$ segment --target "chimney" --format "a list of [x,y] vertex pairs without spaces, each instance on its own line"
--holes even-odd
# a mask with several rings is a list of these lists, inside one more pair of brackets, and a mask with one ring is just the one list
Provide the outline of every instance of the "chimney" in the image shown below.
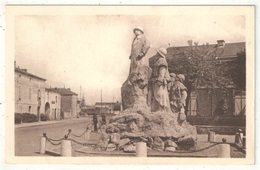
[[225,41],[223,40],[217,40],[218,49],[219,48],[221,48],[225,46]]

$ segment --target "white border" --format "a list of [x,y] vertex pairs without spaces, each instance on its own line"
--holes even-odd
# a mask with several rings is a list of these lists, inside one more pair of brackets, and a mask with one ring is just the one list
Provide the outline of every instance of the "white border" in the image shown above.
[[[4,117],[3,99],[4,85],[2,82],[4,82],[4,65],[1,63],[4,63],[4,47],[3,45],[0,47],[0,51],[2,52],[0,59],[1,66],[0,64],[0,80],[1,84],[0,93],[0,103],[3,103],[0,106],[0,111],[1,115],[0,120],[0,133],[1,137],[0,141],[1,146],[5,145],[4,144],[4,121],[3,117]],[[0,169],[12,169],[16,167],[16,169],[33,169],[40,168],[35,165],[29,166],[23,165],[19,167],[12,165],[3,165],[3,161],[4,155],[3,148],[4,147],[0,147],[1,159],[1,165]],[[37,1],[37,3],[33,1],[16,1],[8,1],[8,4],[21,4],[26,5],[24,4],[55,4],[59,3],[66,4],[72,4],[65,1]],[[148,3],[144,1],[124,1],[124,3],[121,3],[117,1],[110,1],[109,4],[151,4],[155,5],[158,4],[162,5],[163,4],[173,4],[169,1],[155,1]],[[216,0],[218,1],[213,1],[208,5],[219,4],[224,4],[222,5],[233,4],[239,5],[246,4],[257,4],[256,1],[251,1],[241,0],[235,3],[231,0],[230,1],[226,0]],[[229,169],[234,166],[213,166],[209,167],[203,166],[176,166],[173,168],[188,169],[225,169]],[[4,32],[2,28],[4,28],[3,15],[3,11],[4,9],[1,3],[1,19],[0,17],[1,27],[2,25],[0,35],[2,44],[5,42],[3,38]],[[203,1],[196,1],[196,3],[192,1],[190,2],[185,2],[181,1],[175,1],[174,4],[204,4],[209,2],[205,0]],[[64,166],[51,166],[51,167],[57,169],[65,168],[82,169],[87,167],[83,166],[79,167],[63,165]],[[236,170],[249,169],[257,169],[257,166],[235,166]],[[107,166],[102,168],[108,169],[112,168],[118,169],[127,168],[126,166],[121,167],[121,166]],[[149,169],[158,168],[154,166],[153,167],[149,166],[138,166],[138,168]],[[256,102],[259,101],[258,97],[260,92],[256,89]],[[258,36],[256,38],[256,49],[259,49]],[[259,23],[259,16],[257,11],[256,20],[256,24]],[[41,169],[50,169],[49,166],[41,166]],[[88,166],[88,168],[98,169],[102,167],[98,167]],[[100,4],[95,1],[90,1],[90,4]],[[258,120],[257,122],[255,130],[259,129],[259,125]],[[102,4],[108,4],[106,1],[98,1]],[[256,88],[259,83],[259,81],[256,76]],[[256,113],[259,110],[259,106],[256,103]],[[257,136],[255,144],[259,143],[259,137]],[[257,156],[260,151],[256,146]],[[259,162],[259,158],[260,157],[256,156],[256,161]],[[256,114],[256,121],[260,117]],[[78,1],[78,4],[83,4],[82,1]],[[257,58],[256,59],[256,65],[259,65]],[[160,168],[171,168],[167,166],[161,167]],[[256,73],[258,73],[257,66],[256,68]],[[133,167],[128,168],[132,170]],[[137,168],[136,166],[133,168]],[[256,55],[257,57],[257,50]]]

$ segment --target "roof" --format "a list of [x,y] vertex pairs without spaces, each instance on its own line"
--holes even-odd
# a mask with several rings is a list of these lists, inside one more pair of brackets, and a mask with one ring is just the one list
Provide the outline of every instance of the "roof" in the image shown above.
[[[102,105],[112,105],[119,104],[117,102],[102,102]],[[101,102],[96,102],[95,106],[96,105],[101,105]]]
[[71,91],[70,88],[58,88],[54,87],[56,88],[46,88],[47,90],[59,93],[62,95],[77,95],[77,93]]
[[45,88],[45,91],[47,91],[60,94],[60,93],[55,90],[49,88]]
[[[219,48],[219,50],[223,50],[223,52],[220,58],[230,58],[237,57],[237,53],[244,51],[246,49],[246,45],[245,42],[239,42],[235,43],[225,43],[224,47],[223,48]],[[191,46],[177,46],[179,47],[169,47],[167,50],[168,54],[171,55],[177,54],[181,52],[182,52],[188,48],[192,47]],[[216,48],[219,46],[216,44],[211,44],[207,46],[212,49],[214,48]],[[200,48],[204,47],[203,45],[199,45],[196,47]]]
[[17,67],[15,68],[15,72],[17,72],[31,77],[41,80],[45,81],[47,80],[43,78],[35,75],[28,72],[27,73],[27,69],[21,69]]

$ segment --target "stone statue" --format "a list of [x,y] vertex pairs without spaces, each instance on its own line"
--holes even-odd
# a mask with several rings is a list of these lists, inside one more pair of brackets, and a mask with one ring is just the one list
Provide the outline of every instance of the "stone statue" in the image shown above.
[[134,31],[135,37],[132,43],[131,53],[129,57],[129,58],[131,61],[130,67],[130,71],[129,74],[134,73],[136,73],[138,67],[140,67],[144,65],[144,61],[143,59],[150,47],[150,43],[149,43],[144,35],[144,32],[142,28],[140,27],[136,27],[138,28],[134,28],[133,33]]
[[168,88],[168,92],[170,95],[170,91],[172,87],[173,87],[175,83],[176,75],[175,73],[170,73],[170,78],[168,82],[168,86],[167,84]]
[[[185,77],[182,75],[169,74],[168,69],[168,65],[166,60],[167,50],[164,48],[157,49],[157,52],[155,56],[151,57],[150,67],[143,62],[144,58],[149,48],[149,44],[143,35],[144,31],[140,28],[135,28],[134,32],[136,36],[132,44],[132,48],[130,57],[131,61],[129,74],[126,80],[121,87],[121,92],[123,111],[118,115],[112,117],[106,127],[105,132],[110,138],[115,140],[107,142],[107,138],[105,134],[103,138],[101,137],[102,144],[101,142],[100,148],[104,148],[103,144],[107,147],[111,146],[115,149],[122,150],[125,152],[129,152],[130,148],[132,148],[131,152],[135,150],[135,146],[132,144],[141,141],[146,142],[151,149],[158,150],[168,150],[175,151],[177,147],[181,149],[184,145],[187,148],[191,148],[195,146],[197,141],[197,133],[196,128],[188,123],[183,110],[185,105],[186,95],[186,88],[183,84]],[[176,114],[173,113],[171,109],[170,100],[174,107]],[[116,133],[116,139],[114,137]]]
[[184,85],[183,83],[185,79],[185,76],[181,74],[180,74],[176,76],[175,81],[169,89],[170,93],[169,95],[171,107],[172,112],[175,113],[180,113],[180,118],[181,120],[185,120],[186,118],[185,114],[185,110],[187,95],[187,89]]
[[131,61],[129,74],[127,79],[122,86],[121,91],[122,101],[122,105],[124,110],[129,108],[131,111],[140,112],[146,112],[150,109],[149,108],[147,104],[148,86],[148,84],[150,77],[152,71],[151,68],[144,63],[144,58],[146,54],[149,49],[150,45],[146,39],[144,35],[144,32],[142,28],[138,27],[139,28],[134,28],[133,32],[136,35],[132,43],[132,47],[130,57]]
[[167,50],[164,48],[159,48],[161,49],[157,49],[157,52],[154,65],[153,66],[153,70],[152,75],[150,81],[150,89],[149,93],[151,96],[151,101],[150,103],[152,112],[160,111],[169,112],[170,110],[170,105],[168,91],[167,82],[168,82],[170,78],[169,75],[167,62],[165,58],[167,53]]

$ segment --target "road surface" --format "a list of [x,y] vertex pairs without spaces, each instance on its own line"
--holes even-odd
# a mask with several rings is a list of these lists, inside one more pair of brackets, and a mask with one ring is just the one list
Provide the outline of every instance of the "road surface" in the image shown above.
[[16,128],[15,131],[15,156],[42,156],[37,152],[39,152],[40,144],[40,137],[41,137],[43,133],[46,133],[48,137],[55,139],[59,139],[63,137],[67,132],[68,134],[68,129],[71,129],[73,134],[79,135],[83,133],[86,129],[87,124],[88,124],[93,120],[90,118],[86,118],[82,119],[75,119],[71,120],[61,121],[58,123],[45,125],[29,127]]

